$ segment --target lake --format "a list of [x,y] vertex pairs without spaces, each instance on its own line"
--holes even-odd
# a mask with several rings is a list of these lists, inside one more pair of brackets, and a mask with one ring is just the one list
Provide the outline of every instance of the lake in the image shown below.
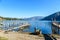
[[29,29],[23,31],[34,32],[34,28],[39,29],[43,32],[41,33],[48,34],[52,34],[52,28],[51,30],[52,25],[51,27],[51,22],[49,21],[50,22],[46,21],[29,21],[30,25],[31,24],[29,28]]
[[[8,30],[9,28],[18,27],[21,25],[23,25],[21,24],[27,22],[31,25],[26,29],[22,31],[26,32],[34,32],[34,28],[41,30],[42,33],[45,34],[52,34],[52,27],[53,27],[51,23],[51,21],[26,21],[14,20],[3,20],[5,21],[0,21],[1,24],[2,22],[3,26],[0,26],[0,28],[2,28],[4,30]],[[18,31],[18,29],[14,30],[17,31]]]

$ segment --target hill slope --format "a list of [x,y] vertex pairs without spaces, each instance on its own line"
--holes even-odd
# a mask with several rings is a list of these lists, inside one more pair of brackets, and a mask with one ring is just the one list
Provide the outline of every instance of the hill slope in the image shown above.
[[57,12],[53,14],[43,18],[42,20],[51,20],[49,21],[55,20],[60,21],[60,12]]

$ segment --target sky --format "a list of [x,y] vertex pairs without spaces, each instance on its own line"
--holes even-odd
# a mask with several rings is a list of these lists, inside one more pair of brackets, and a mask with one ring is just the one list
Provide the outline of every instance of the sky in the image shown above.
[[56,12],[60,11],[60,0],[0,0],[0,16],[6,17],[10,17],[21,18],[27,18],[37,16],[43,16],[44,17],[52,14]]

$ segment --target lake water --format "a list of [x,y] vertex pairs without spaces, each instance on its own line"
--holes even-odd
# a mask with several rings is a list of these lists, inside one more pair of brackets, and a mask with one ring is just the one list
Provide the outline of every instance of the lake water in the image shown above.
[[[34,28],[41,30],[42,33],[47,34],[52,34],[52,28],[51,21],[26,21],[14,20],[8,21],[10,20],[5,20],[0,22],[3,22],[1,23],[5,25],[1,26],[0,27],[1,28],[4,30],[8,30],[9,28],[18,27],[23,23],[28,22],[30,25],[28,29],[22,30],[25,32],[34,32]],[[19,29],[14,30],[17,31]]]
[[51,30],[52,25],[51,27],[51,22],[49,21],[50,22],[46,21],[29,21],[30,25],[31,24],[29,28],[29,29],[23,31],[34,32],[34,28],[39,29],[43,32],[41,33],[48,34],[52,34],[52,28]]

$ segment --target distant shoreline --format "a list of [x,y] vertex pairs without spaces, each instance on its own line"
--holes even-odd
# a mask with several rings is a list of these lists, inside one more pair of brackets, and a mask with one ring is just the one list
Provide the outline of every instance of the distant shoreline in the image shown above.
[[15,18],[5,17],[1,17],[0,15],[0,20],[24,20],[21,18]]

